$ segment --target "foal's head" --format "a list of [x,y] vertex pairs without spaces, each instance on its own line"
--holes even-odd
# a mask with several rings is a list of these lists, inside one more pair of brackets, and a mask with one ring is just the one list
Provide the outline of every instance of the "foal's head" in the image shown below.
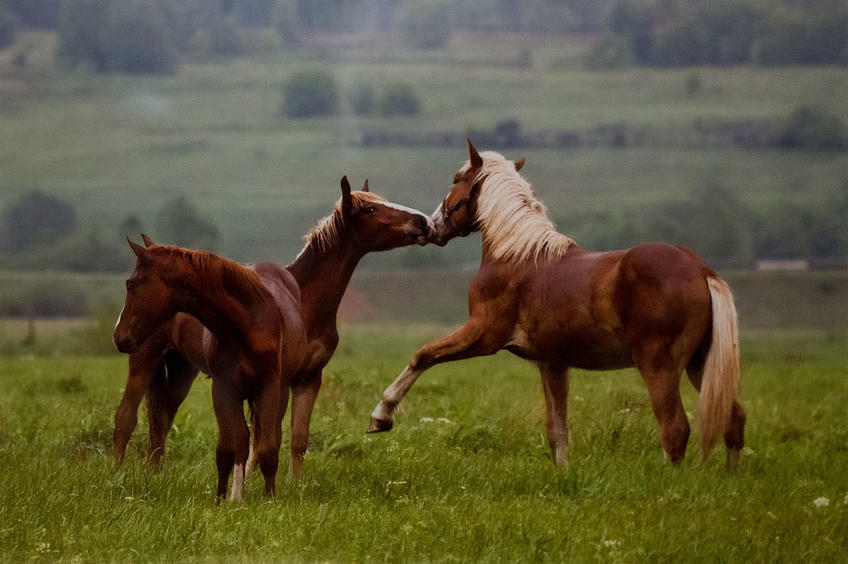
[[[442,247],[451,239],[458,236],[464,237],[479,229],[476,216],[477,208],[477,201],[481,186],[485,179],[484,160],[468,139],[469,159],[454,176],[450,191],[431,216],[435,227],[435,232],[430,241]],[[523,158],[514,162],[516,172],[521,170],[525,162]]]
[[131,275],[126,281],[126,300],[113,334],[113,342],[120,352],[131,354],[137,351],[141,345],[153,332],[177,313],[171,289],[160,273],[168,266],[165,254],[159,251],[166,248],[155,245],[148,237],[143,235],[145,247],[128,240],[130,246],[137,257],[136,265]]
[[417,210],[391,202],[376,194],[370,192],[367,179],[361,191],[352,191],[346,176],[341,179],[342,198],[333,213],[319,223],[308,237],[309,241],[316,241],[321,246],[326,248],[338,243],[340,238],[351,239],[363,252],[382,251],[413,244],[426,245],[433,230],[432,222],[428,216]]

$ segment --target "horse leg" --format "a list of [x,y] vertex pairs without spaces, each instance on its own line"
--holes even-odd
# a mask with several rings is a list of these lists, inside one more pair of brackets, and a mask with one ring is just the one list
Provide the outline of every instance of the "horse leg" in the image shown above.
[[642,348],[635,356],[636,364],[647,386],[652,408],[659,425],[662,445],[667,458],[674,464],[679,463],[684,456],[690,432],[690,428],[682,402],[679,389],[680,373],[671,357],[671,346],[661,341]]
[[307,376],[302,383],[292,387],[291,443],[290,447],[291,455],[288,476],[289,480],[297,479],[302,473],[304,457],[307,450],[309,438],[309,429],[312,411],[321,385],[321,370]]
[[158,466],[164,453],[166,439],[177,411],[187,395],[198,371],[186,358],[176,351],[169,351],[164,360],[164,365],[166,372],[157,373],[151,384],[147,394],[147,399],[149,426],[149,443],[147,457],[147,463]]
[[500,349],[500,343],[496,344],[486,334],[481,323],[472,318],[465,325],[449,336],[431,342],[425,345],[414,355],[405,369],[393,383],[384,391],[381,401],[372,412],[369,433],[388,431],[393,427],[393,415],[396,408],[418,378],[425,370],[437,364],[449,361],[491,354]]
[[129,356],[129,367],[127,381],[123,395],[114,417],[113,446],[113,464],[118,467],[124,459],[127,445],[133,431],[137,423],[137,415],[139,404],[147,391],[155,374],[162,370],[161,361],[162,352],[151,347],[144,347],[140,352]]
[[[724,435],[724,441],[727,449],[726,460],[726,468],[729,470],[734,470],[738,467],[741,451],[744,446],[744,428],[746,420],[746,415],[744,410],[738,401],[734,401],[731,412],[730,423]],[[704,357],[697,355],[690,362],[686,370],[687,376],[694,387],[700,393],[704,369]]]
[[244,471],[247,457],[249,434],[244,418],[243,401],[232,384],[220,382],[221,378],[213,378],[212,386],[213,406],[219,429],[218,444],[216,450],[216,464],[218,473],[217,490],[217,497],[219,502],[226,497],[227,488],[230,473],[233,472],[233,483],[230,500],[243,501]]
[[284,398],[287,399],[287,393],[277,372],[267,372],[271,378],[262,387],[254,403],[254,412],[253,421],[254,425],[253,450],[256,459],[265,481],[265,495],[275,495],[275,480],[278,467],[278,461],[281,442],[281,424],[285,409]]
[[567,405],[569,385],[568,367],[552,363],[537,363],[541,374],[546,406],[546,432],[554,463],[559,466],[567,466],[569,435],[567,420]]

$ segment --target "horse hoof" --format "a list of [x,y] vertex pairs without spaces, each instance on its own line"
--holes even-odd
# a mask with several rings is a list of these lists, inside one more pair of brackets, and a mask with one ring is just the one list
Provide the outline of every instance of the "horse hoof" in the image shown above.
[[367,433],[376,433],[390,431],[393,426],[393,420],[382,420],[371,417],[371,423]]

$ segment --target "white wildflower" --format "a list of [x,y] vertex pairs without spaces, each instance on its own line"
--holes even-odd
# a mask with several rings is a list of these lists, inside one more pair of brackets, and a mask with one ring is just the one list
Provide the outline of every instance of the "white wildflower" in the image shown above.
[[429,423],[434,422],[434,419],[431,417],[421,417],[419,421],[423,423]]
[[814,500],[813,503],[816,507],[825,507],[829,506],[830,501],[828,498],[824,497],[819,497]]
[[604,547],[613,548],[620,546],[620,541],[610,539],[606,539],[601,542]]
[[447,418],[443,417],[441,417],[436,420],[440,423],[444,423],[449,424],[453,422]]

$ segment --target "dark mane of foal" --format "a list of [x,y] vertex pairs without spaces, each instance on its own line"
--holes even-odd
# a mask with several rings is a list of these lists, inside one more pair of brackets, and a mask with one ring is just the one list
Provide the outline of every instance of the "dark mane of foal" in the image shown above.
[[198,273],[211,277],[219,277],[225,290],[230,293],[237,294],[252,301],[261,301],[272,297],[255,271],[231,260],[208,252],[171,246],[159,246],[148,249],[155,255],[159,255],[162,259],[177,261]]
[[[306,243],[304,249],[315,246],[321,251],[326,251],[338,245],[344,229],[346,219],[342,209],[342,201],[340,198],[336,203],[332,213],[317,222],[304,237]],[[384,197],[368,192],[351,192],[353,211],[366,207],[369,203],[386,201]]]

